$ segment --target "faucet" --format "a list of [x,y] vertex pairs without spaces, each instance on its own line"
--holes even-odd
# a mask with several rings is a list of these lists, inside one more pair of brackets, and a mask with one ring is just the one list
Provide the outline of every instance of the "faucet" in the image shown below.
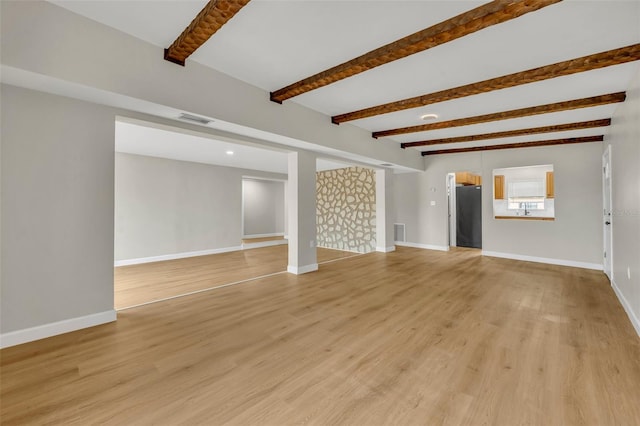
[[524,216],[528,216],[531,215],[531,211],[528,210],[526,204],[526,202],[522,202],[521,205],[523,207],[524,211]]

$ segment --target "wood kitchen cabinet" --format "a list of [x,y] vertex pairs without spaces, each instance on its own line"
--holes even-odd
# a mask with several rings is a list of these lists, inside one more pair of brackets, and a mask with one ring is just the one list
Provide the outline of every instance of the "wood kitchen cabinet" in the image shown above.
[[456,172],[456,184],[468,186],[466,185],[473,185],[477,186],[481,185],[481,176],[468,172]]
[[554,198],[554,172],[546,172],[546,198]]
[[499,200],[505,199],[505,176],[503,175],[495,175],[494,178],[494,199]]

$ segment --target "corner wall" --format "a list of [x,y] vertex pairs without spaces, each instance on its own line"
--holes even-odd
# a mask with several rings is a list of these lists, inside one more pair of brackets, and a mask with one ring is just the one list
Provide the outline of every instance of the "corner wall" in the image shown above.
[[376,189],[375,170],[359,167],[351,167],[340,169],[324,171],[316,173],[316,184],[317,238],[318,246],[323,247],[365,253],[376,250]]
[[640,142],[640,71],[627,91],[627,98],[616,110],[613,116],[610,134],[605,140],[605,145],[611,145],[612,219],[613,250],[612,257],[613,286],[637,332],[640,336]]

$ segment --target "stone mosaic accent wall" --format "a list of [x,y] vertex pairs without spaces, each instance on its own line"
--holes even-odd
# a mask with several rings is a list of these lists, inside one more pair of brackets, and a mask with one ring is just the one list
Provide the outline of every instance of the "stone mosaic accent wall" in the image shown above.
[[317,214],[317,245],[322,247],[353,251],[364,253],[374,251],[376,247],[376,229],[375,170],[357,167],[348,168],[318,172],[316,176],[317,200],[316,206]]

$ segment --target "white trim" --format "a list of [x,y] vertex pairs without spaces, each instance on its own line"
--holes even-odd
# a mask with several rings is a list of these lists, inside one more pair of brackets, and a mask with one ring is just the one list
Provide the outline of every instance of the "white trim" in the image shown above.
[[408,242],[402,242],[396,241],[395,244],[397,246],[409,247],[416,248],[432,250],[443,251],[449,251],[449,247],[447,246],[440,246],[436,245],[424,244]]
[[573,267],[603,271],[603,264],[583,262],[562,259],[546,258],[508,253],[488,251],[483,250],[482,253],[483,256],[503,258],[515,260],[526,261],[549,264]]
[[634,312],[629,303],[615,282],[616,281],[611,281],[612,286],[616,295],[627,314],[635,330],[640,338],[640,321]]
[[212,249],[179,253],[155,256],[140,258],[115,261],[113,262],[115,267],[139,264],[147,263],[170,260],[192,257],[236,251],[242,250],[242,246],[235,246],[233,247],[229,247],[216,249]]
[[376,247],[376,251],[385,253],[392,252],[396,250],[396,248],[395,246],[392,246],[388,247]]
[[5,348],[70,332],[99,325],[115,321],[117,318],[117,314],[115,310],[110,310],[102,312],[55,322],[33,327],[6,333],[0,335],[0,348]]
[[284,239],[283,239],[278,240],[266,241],[261,242],[251,243],[243,243],[242,246],[242,250],[252,249],[265,247],[279,245],[288,244],[288,240]]
[[287,270],[287,272],[294,274],[299,275],[315,271],[319,270],[318,269],[318,265],[319,264],[316,263],[312,264],[298,267],[290,265],[288,265]]
[[261,238],[274,237],[284,237],[284,233],[267,233],[265,234],[257,234],[247,235],[243,235],[243,239]]

